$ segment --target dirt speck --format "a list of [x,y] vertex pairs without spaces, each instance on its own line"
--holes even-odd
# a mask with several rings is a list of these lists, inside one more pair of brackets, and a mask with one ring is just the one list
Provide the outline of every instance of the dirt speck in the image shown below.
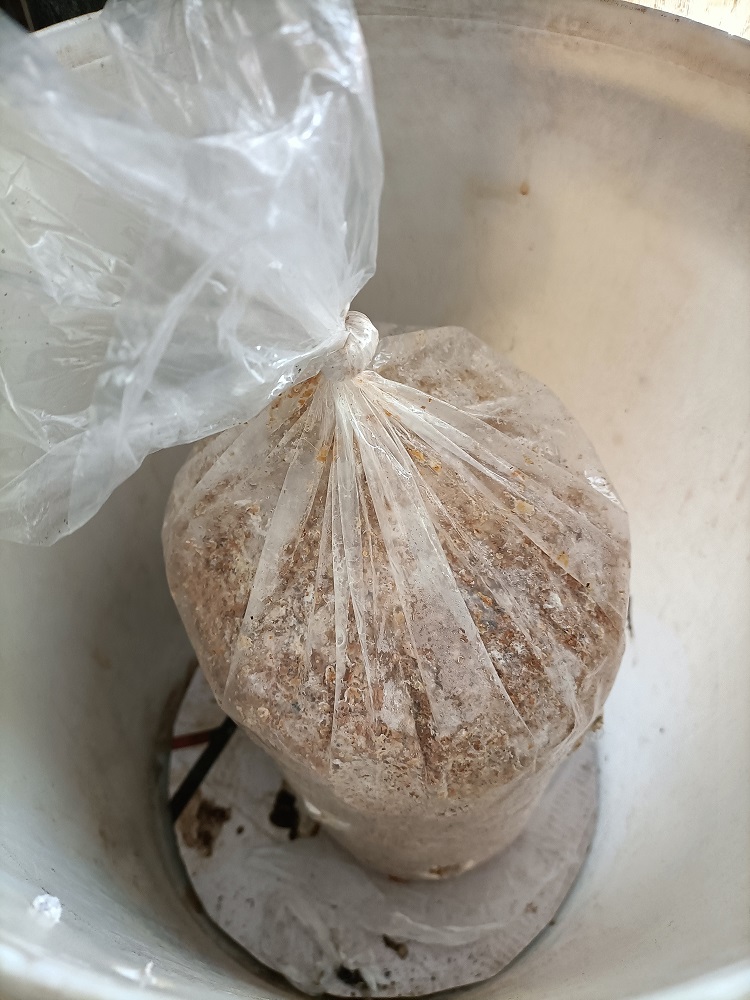
[[404,959],[408,958],[409,950],[406,943],[397,941],[387,935],[383,935],[382,939],[384,944],[390,949],[397,953],[399,958]]
[[216,839],[224,825],[231,818],[231,809],[221,806],[197,794],[190,802],[179,819],[179,827],[186,846],[195,850],[205,857],[211,857]]
[[526,904],[524,913],[536,913],[538,909],[536,903],[530,902]]
[[276,796],[269,818],[270,822],[275,826],[289,831],[288,835],[290,840],[298,838],[300,818],[295,795],[283,785]]
[[434,866],[429,869],[430,875],[439,878],[446,878],[460,873],[461,866],[457,864],[450,864],[452,865]]
[[94,646],[91,652],[91,655],[94,662],[101,669],[107,671],[111,670],[112,664],[110,657],[97,646]]
[[356,987],[361,987],[367,985],[359,969],[351,969],[344,966],[340,965],[336,971],[336,976],[344,983],[349,986]]

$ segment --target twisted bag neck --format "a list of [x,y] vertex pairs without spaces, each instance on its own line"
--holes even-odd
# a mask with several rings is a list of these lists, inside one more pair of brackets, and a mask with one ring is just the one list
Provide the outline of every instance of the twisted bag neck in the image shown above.
[[378,347],[379,339],[377,330],[365,314],[354,311],[348,311],[345,321],[345,326],[348,336],[343,346],[332,353],[326,360],[321,370],[325,378],[332,382],[338,382],[355,376],[370,366]]

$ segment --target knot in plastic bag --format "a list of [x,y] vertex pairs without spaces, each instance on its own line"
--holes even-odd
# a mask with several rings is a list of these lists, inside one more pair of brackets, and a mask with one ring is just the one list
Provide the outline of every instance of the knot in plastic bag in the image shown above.
[[348,336],[343,346],[332,353],[326,360],[322,368],[322,374],[330,381],[337,382],[353,377],[369,367],[376,353],[379,341],[378,332],[367,316],[357,311],[348,311],[345,321],[345,326]]

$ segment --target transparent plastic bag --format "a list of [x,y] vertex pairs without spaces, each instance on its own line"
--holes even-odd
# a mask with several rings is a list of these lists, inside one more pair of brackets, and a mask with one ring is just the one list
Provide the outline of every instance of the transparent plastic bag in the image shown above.
[[390,337],[377,349],[377,333],[348,306],[374,269],[382,162],[367,63],[356,15],[345,0],[109,0],[102,17],[121,101],[61,69],[40,43],[0,21],[0,214],[9,239],[0,261],[4,314],[0,432],[0,524],[4,538],[51,543],[86,522],[150,451],[203,439],[177,480],[164,531],[168,575],[185,624],[221,704],[278,759],[313,814],[361,859],[394,875],[441,877],[474,865],[514,839],[557,764],[598,714],[620,658],[627,601],[628,525],[585,437],[548,391],[497,358],[464,330]]
[[0,528],[3,538],[49,544],[84,523],[151,451],[196,440],[251,417],[345,341],[344,319],[349,303],[374,270],[382,163],[366,55],[356,15],[347,0],[109,0],[101,17],[112,63],[126,98],[118,100],[61,68],[41,44],[0,15],[0,218],[7,241],[0,260],[3,312],[1,375],[5,403],[0,414]]
[[331,357],[320,374],[290,389],[254,420],[199,444],[177,476],[162,534],[170,587],[203,668],[222,707],[274,756],[311,815],[363,862],[399,878],[450,876],[474,867],[516,839],[557,766],[599,715],[623,654],[628,598],[629,552],[627,518],[586,437],[552,393],[463,330],[447,329],[385,337],[376,356],[377,333],[363,316],[350,314],[348,346]]

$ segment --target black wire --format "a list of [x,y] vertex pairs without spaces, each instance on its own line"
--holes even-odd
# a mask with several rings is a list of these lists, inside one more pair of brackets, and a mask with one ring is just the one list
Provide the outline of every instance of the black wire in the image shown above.
[[173,824],[177,820],[223,750],[237,727],[236,723],[228,717],[215,729],[205,749],[181,783],[172,797],[169,804],[170,817]]

